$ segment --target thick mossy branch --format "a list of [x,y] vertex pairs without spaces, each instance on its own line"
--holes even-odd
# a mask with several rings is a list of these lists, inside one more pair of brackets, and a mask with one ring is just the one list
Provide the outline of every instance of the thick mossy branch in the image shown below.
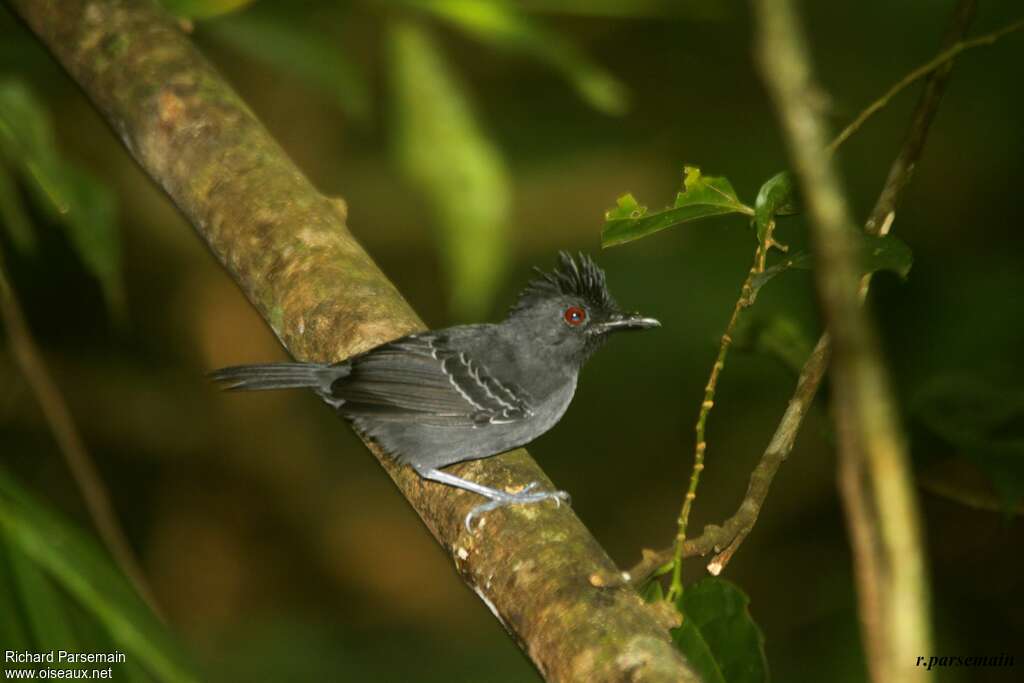
[[[148,0],[9,0],[12,5],[95,103],[139,163],[169,194],[296,359],[334,361],[422,327],[421,321],[347,230],[344,201],[321,195],[285,155],[244,103],[200,55],[175,22]],[[419,480],[411,471],[398,468],[371,448],[454,562],[468,584],[494,612],[547,679],[558,681],[694,681],[695,677],[655,615],[630,588],[603,589],[592,586],[586,577],[616,571],[612,561],[567,506],[516,507],[489,514],[475,535],[468,535],[460,522],[476,500],[474,495]],[[458,474],[494,487],[520,486],[534,480],[551,485],[524,449],[454,468]]]

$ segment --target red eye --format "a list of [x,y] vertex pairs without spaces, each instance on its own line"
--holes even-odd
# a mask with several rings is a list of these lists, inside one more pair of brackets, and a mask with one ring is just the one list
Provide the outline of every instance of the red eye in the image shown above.
[[563,317],[566,323],[572,326],[578,326],[584,322],[586,318],[586,312],[583,308],[576,306],[572,306],[565,310]]

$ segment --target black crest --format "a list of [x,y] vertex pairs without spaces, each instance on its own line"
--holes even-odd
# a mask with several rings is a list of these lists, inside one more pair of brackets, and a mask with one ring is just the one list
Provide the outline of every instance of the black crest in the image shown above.
[[559,295],[579,298],[591,308],[599,308],[611,311],[617,310],[618,306],[608,291],[604,271],[586,254],[579,252],[576,261],[567,251],[560,251],[558,264],[553,272],[548,273],[534,267],[538,277],[530,281],[511,310],[514,313],[527,307],[534,301]]

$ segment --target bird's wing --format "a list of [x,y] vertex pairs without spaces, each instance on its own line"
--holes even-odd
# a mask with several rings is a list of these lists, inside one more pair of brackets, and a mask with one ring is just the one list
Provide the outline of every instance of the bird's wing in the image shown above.
[[335,404],[343,415],[429,424],[469,426],[512,422],[532,417],[531,400],[524,390],[506,381],[500,381],[466,353],[452,347],[445,334],[412,335],[379,347],[351,360],[351,373],[334,382],[325,398]]

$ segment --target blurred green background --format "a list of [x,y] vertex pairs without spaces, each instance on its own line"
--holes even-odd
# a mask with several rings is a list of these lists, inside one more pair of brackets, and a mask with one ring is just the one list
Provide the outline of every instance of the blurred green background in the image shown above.
[[[626,190],[654,209],[671,202],[685,162],[730,179],[744,201],[787,163],[771,107],[753,65],[749,10],[743,2],[531,0],[527,2],[215,2],[166,0],[188,23],[194,38],[319,189],[348,200],[350,229],[431,327],[501,317],[534,265],[550,268],[558,249],[583,249],[597,256],[619,301],[662,320],[659,331],[617,339],[589,363],[570,412],[530,449],[612,557],[625,567],[671,538],[692,458],[692,431],[707,375],[756,243],[742,217],[710,219],[598,254],[603,213]],[[25,144],[5,147],[3,254],[8,277],[112,495],[114,505],[172,628],[210,681],[525,681],[538,676],[484,606],[462,585],[447,559],[354,435],[310,394],[220,395],[203,377],[213,367],[287,358],[274,337],[162,192],[141,172],[82,94],[6,9],[0,11],[0,117],[32,98],[52,121],[55,188],[69,192],[71,212],[54,211],[54,192],[25,168]],[[1024,535],[1018,514],[1024,485],[1024,279],[1019,180],[1024,174],[1024,95],[1019,87],[1024,35],[963,55],[893,229],[916,255],[909,280],[880,274],[871,297],[913,446],[933,580],[937,642],[935,655],[1016,655],[1017,668],[936,671],[939,681],[1010,681],[1024,663]],[[753,533],[725,573],[748,593],[776,681],[864,680],[849,551],[834,482],[834,456],[825,400],[819,399]],[[795,374],[784,358],[799,357],[820,332],[810,274],[800,270],[771,281],[751,311],[746,348],[730,357],[709,423],[707,465],[690,528],[731,516],[793,389]],[[901,77],[936,52],[953,2],[803,2],[804,17],[836,130]],[[88,528],[81,499],[5,338],[0,339],[0,464],[50,507]],[[897,99],[842,148],[838,158],[856,216],[867,216],[903,137],[917,88]],[[1017,18],[1018,3],[983,0],[973,33],[987,33]],[[806,243],[801,217],[784,221],[776,238],[796,246]],[[703,575],[703,563],[689,562],[688,579]]]

